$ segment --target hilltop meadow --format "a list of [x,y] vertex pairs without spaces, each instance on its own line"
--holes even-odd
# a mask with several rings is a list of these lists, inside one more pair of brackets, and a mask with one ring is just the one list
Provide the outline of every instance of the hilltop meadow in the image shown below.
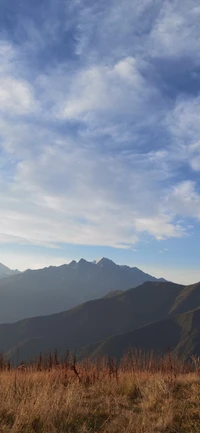
[[61,361],[56,352],[45,357],[40,356],[34,363],[28,365],[22,363],[17,367],[13,367],[1,357],[0,369],[0,433],[137,433],[198,433],[200,428],[200,367],[199,358],[193,357],[185,364],[172,357],[170,351],[166,357],[155,357],[153,353],[145,354],[140,351],[131,350],[118,363],[113,359],[103,358],[94,363],[86,359],[79,363],[69,354]]

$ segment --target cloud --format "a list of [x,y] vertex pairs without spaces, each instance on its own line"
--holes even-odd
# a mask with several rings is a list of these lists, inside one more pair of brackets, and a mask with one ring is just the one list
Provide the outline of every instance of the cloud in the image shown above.
[[120,58],[129,56],[141,52],[140,46],[144,45],[148,37],[156,15],[160,5],[162,5],[162,1],[144,0],[142,2],[139,0],[127,0],[123,2],[119,1],[110,0],[102,5],[98,5],[91,1],[87,2],[87,6],[84,7],[84,2],[80,1],[78,6],[80,11],[77,19],[78,23],[77,46],[76,51],[78,55],[86,57],[91,62],[95,62],[99,60],[106,62],[113,60],[115,61]]
[[162,6],[161,6],[150,35],[149,43],[152,48],[152,54],[155,56],[187,56],[195,56],[198,51],[198,47],[200,40],[200,35],[198,23],[199,23],[200,9],[197,1],[195,0],[187,1],[189,0],[183,0],[180,7],[180,3],[176,0],[172,2],[162,2]]
[[162,240],[169,237],[180,237],[184,234],[184,230],[182,226],[179,224],[175,224],[173,221],[173,217],[168,215],[164,215],[160,214],[154,218],[153,217],[149,218],[141,218],[137,220],[136,220],[135,224],[137,231],[142,232],[146,232],[154,237],[159,240]]
[[12,45],[5,41],[0,41],[0,56],[1,60],[0,73],[0,112],[4,114],[5,113],[9,115],[24,115],[29,114],[34,112],[35,108],[36,102],[34,98],[34,93],[31,85],[22,78],[17,77],[17,72],[15,66],[18,56],[14,49]]
[[0,77],[0,111],[6,112],[9,114],[17,114],[21,115],[25,114],[29,114],[33,112],[35,103],[30,86],[23,82],[22,81],[7,77]]
[[195,191],[196,184],[194,181],[188,180],[189,181],[184,181],[177,185],[173,187],[173,190],[171,194],[168,199],[168,205],[172,208],[176,215],[180,215],[184,217],[191,217],[195,218],[200,219],[200,196],[196,190]]
[[166,175],[153,160],[153,164],[146,159],[146,155],[128,155],[118,154],[114,157],[102,154],[96,150],[76,148],[72,149],[71,143],[56,146],[54,142],[54,147],[46,147],[37,159],[19,162],[17,166],[13,182],[7,186],[6,197],[4,189],[1,193],[1,223],[2,231],[8,236],[16,236],[28,242],[50,244],[61,242],[68,243],[94,245],[107,245],[115,247],[126,243],[127,249],[138,241],[139,235],[145,232],[152,235],[157,239],[162,239],[168,237],[181,237],[184,233],[184,228],[179,224],[173,222],[174,216],[178,211],[176,207],[176,200],[171,199],[169,207],[168,193],[167,189],[160,191],[159,182],[164,180]]
[[196,142],[196,143],[190,145],[189,152],[190,150],[190,162],[191,166],[194,171],[200,171],[200,142]]
[[193,171],[199,171],[200,167],[200,150],[199,141],[200,127],[199,123],[200,107],[200,100],[199,95],[196,96],[183,98],[183,95],[177,99],[175,104],[173,110],[169,112],[166,116],[166,123],[169,130],[171,134],[171,152],[173,157],[177,162],[182,163],[189,164]]
[[179,97],[176,102],[174,109],[170,114],[171,118],[173,115],[173,119],[170,118],[170,127],[173,134],[177,136],[186,143],[191,143],[195,136],[198,136],[200,128],[198,120],[199,119],[200,103],[200,99],[198,95],[192,98]]
[[[0,49],[1,60],[0,71],[0,194],[1,206],[0,219],[1,229],[0,242],[4,243],[39,244],[55,247],[59,243],[65,243],[110,246],[118,248],[132,248],[146,233],[158,240],[184,237],[191,229],[187,219],[198,221],[200,217],[198,179],[194,178],[200,166],[199,157],[199,117],[200,103],[198,94],[181,93],[173,74],[163,73],[161,65],[163,57],[167,65],[171,57],[182,58],[185,65],[190,55],[192,67],[197,63],[192,45],[199,11],[193,2],[187,15],[188,1],[183,1],[183,9],[179,10],[177,2],[167,4],[160,1],[130,1],[121,2],[108,1],[106,7],[80,1],[70,7],[66,5],[72,24],[69,19],[65,22],[56,12],[56,20],[50,7],[45,26],[24,16],[23,26],[27,39],[20,40],[19,22],[15,33],[18,37],[17,42],[1,40]],[[187,71],[192,81],[197,70]],[[183,44],[180,30],[183,31]],[[66,48],[67,37],[70,43]]]
[[127,57],[112,66],[95,66],[77,73],[72,83],[70,93],[67,97],[67,102],[63,112],[63,116],[68,119],[82,119],[90,122],[96,115],[103,116],[108,118],[113,117],[116,123],[116,118],[120,116],[120,120],[126,118],[126,122],[141,113],[141,107],[143,108],[148,99],[153,93],[154,89],[150,89],[139,70],[136,59],[132,57]]

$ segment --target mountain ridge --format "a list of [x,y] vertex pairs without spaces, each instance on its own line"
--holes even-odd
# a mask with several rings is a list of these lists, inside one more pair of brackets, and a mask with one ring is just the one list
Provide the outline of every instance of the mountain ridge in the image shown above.
[[[89,262],[82,258],[77,262],[74,260],[68,264],[64,264],[60,266],[51,266],[36,270],[29,269],[24,272],[17,275],[11,276],[5,280],[0,280],[0,323],[6,323],[18,321],[26,317],[30,317],[53,314],[72,308],[91,299],[97,299],[102,297],[113,291],[124,290],[131,288],[136,287],[146,281],[158,281],[160,280],[136,268],[132,268],[128,266],[121,266],[104,257],[97,261],[99,263]],[[9,300],[12,299],[12,304]]]

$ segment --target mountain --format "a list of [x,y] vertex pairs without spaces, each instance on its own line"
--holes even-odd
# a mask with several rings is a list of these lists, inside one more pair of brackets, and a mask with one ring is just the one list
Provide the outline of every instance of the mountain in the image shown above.
[[193,310],[197,308],[197,305],[200,305],[200,283],[195,283],[197,284],[190,285],[185,287],[183,291],[181,291],[171,311],[173,315],[187,312],[189,310]]
[[148,325],[127,333],[113,336],[103,342],[99,342],[87,348],[88,353],[95,359],[106,355],[119,360],[131,348],[139,349],[145,352],[150,352],[153,350],[154,354],[167,354],[169,349],[171,353],[179,358],[184,360],[188,358],[192,355],[200,356],[200,309],[198,309]]
[[[96,348],[98,347],[97,342],[104,342],[110,337],[121,333],[125,334],[145,325],[164,320],[169,317],[170,312],[184,288],[184,286],[167,282],[146,282],[140,286],[121,293],[95,300],[90,301],[62,313],[23,320],[13,324],[8,324],[0,325],[0,352],[4,352],[15,359],[17,348],[19,349],[19,359],[31,359],[38,355],[40,351],[45,352],[57,348],[59,352],[63,354],[68,349],[76,352],[77,354],[84,353],[84,349],[92,345]],[[139,344],[144,345],[144,341],[142,340]]]
[[20,273],[16,268],[16,270],[12,270],[7,267],[1,263],[0,264],[0,279],[10,277],[8,276],[16,275]]
[[108,293],[113,291],[124,290],[135,287],[146,281],[160,281],[135,267],[121,266],[106,258],[103,258],[97,261],[91,262],[81,259],[79,262],[73,261],[69,264],[56,267],[51,266],[40,270],[28,270],[22,273],[10,277],[6,279],[0,280],[0,323],[8,323],[31,317],[51,314],[66,310],[86,301],[103,297]]

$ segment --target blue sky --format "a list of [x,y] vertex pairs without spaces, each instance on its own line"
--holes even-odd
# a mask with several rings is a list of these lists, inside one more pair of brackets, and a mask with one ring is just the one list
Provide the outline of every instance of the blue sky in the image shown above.
[[197,0],[110,0],[98,2],[93,0],[20,0],[0,0],[0,261],[13,268],[36,268],[54,264],[59,264],[84,257],[90,261],[104,255],[119,263],[137,266],[153,274],[185,283],[200,281],[200,53],[200,6]]

